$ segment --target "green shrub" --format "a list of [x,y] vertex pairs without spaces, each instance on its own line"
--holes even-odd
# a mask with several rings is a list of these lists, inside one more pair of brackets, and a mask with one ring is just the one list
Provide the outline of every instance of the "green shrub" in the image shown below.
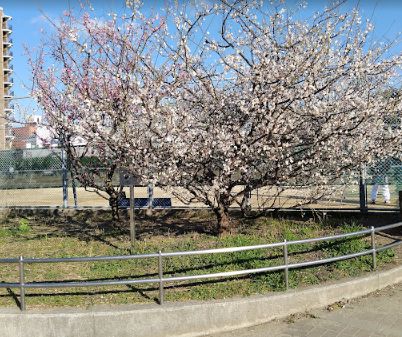
[[22,234],[25,234],[31,231],[31,226],[30,228],[29,222],[28,220],[23,218],[19,220],[18,232]]

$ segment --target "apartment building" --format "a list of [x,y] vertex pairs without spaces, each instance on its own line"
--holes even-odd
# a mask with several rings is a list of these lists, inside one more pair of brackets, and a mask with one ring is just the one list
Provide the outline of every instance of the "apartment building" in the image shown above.
[[5,14],[2,7],[0,7],[0,21],[2,29],[2,43],[0,43],[0,150],[10,149],[11,147],[13,137],[12,132],[11,124],[9,121],[9,117],[12,113],[13,109],[12,100],[14,94],[12,90],[13,81],[12,76],[13,68],[11,64],[12,58],[12,54],[11,50],[12,44],[12,40],[10,36],[12,32],[12,27],[10,24],[11,17]]

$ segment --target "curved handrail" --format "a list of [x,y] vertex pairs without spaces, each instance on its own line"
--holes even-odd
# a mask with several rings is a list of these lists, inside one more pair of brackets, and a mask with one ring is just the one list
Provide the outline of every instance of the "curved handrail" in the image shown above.
[[[23,258],[22,256],[18,258],[0,258],[0,263],[19,263],[19,282],[0,282],[0,288],[20,288],[21,306],[21,310],[25,310],[25,289],[34,288],[50,288],[83,287],[119,285],[153,283],[159,283],[159,303],[163,304],[163,291],[164,283],[238,276],[250,274],[283,270],[285,271],[285,277],[286,287],[288,290],[288,273],[289,269],[293,269],[325,264],[371,254],[373,258],[373,268],[376,269],[376,253],[394,247],[402,243],[400,240],[380,247],[376,247],[375,242],[375,233],[399,227],[402,227],[402,222],[375,228],[373,227],[359,231],[316,238],[280,242],[258,245],[237,247],[219,248],[202,250],[171,252],[162,252],[146,254],[106,256],[84,257],[48,258]],[[85,262],[142,259],[144,258],[158,258],[158,277],[145,279],[110,279],[98,281],[66,281],[44,282],[25,282],[24,273],[24,264],[49,263]],[[162,259],[172,257],[195,255],[230,253],[251,250],[273,248],[283,247],[284,257],[285,264],[281,265],[252,269],[238,270],[232,271],[198,275],[163,277]],[[358,236],[366,236],[371,234],[371,249],[345,255],[328,258],[290,264],[288,262],[288,253],[287,248],[292,245],[299,244],[305,244],[323,241],[330,241]]]

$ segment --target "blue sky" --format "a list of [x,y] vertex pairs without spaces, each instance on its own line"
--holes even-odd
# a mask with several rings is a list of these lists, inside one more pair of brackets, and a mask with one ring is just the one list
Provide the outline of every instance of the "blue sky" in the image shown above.
[[[30,79],[30,71],[24,49],[24,45],[31,49],[38,45],[40,41],[42,29],[46,30],[50,28],[43,18],[43,13],[52,18],[56,18],[65,10],[69,8],[79,8],[79,2],[76,0],[1,0],[0,5],[6,14],[14,17],[11,21],[13,28],[12,36],[13,42],[14,87],[13,89],[16,97],[23,97],[29,95]],[[364,18],[370,18],[375,26],[375,39],[393,39],[400,32],[402,32],[402,0],[361,0],[360,5],[361,13]],[[91,2],[96,11],[100,15],[115,11],[120,12],[124,7],[124,0],[92,0]],[[327,3],[326,1],[312,0],[307,2],[308,4],[307,10],[309,13],[322,9]],[[164,0],[144,0],[148,7],[156,8],[163,6]],[[30,106],[29,99],[19,100],[19,102],[28,107]],[[397,53],[402,51],[402,44],[392,51]],[[348,6],[354,5],[359,1],[353,0],[349,2]],[[293,2],[296,0],[289,0]]]

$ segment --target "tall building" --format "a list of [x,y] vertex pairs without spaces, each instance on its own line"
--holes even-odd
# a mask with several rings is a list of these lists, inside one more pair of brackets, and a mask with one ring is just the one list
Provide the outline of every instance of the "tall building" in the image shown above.
[[12,74],[13,68],[11,64],[12,56],[11,48],[12,42],[10,35],[12,31],[12,27],[9,23],[12,17],[7,15],[3,12],[3,8],[0,7],[0,21],[2,29],[2,43],[0,43],[0,150],[10,149],[13,136],[11,126],[9,122],[9,117],[13,110],[12,99],[14,94],[11,88],[13,84]]

